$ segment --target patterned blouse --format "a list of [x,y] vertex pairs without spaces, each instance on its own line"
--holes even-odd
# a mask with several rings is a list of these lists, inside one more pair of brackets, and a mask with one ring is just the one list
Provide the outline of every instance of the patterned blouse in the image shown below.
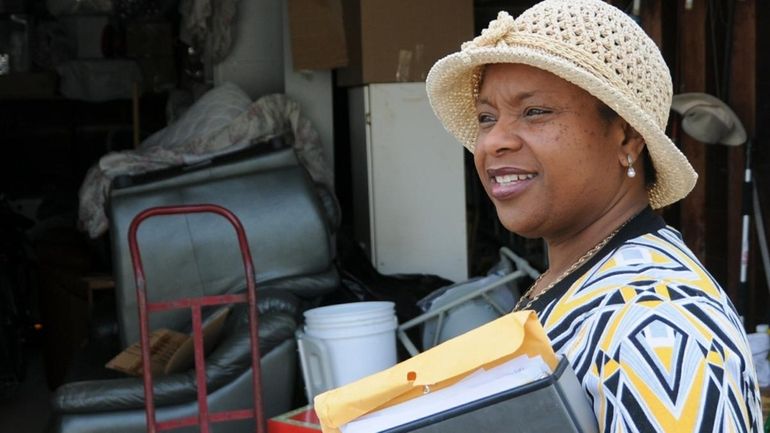
[[597,254],[569,277],[564,279],[529,306],[536,311],[557,352],[567,357],[586,391],[598,420],[600,432],[612,433],[651,432],[681,433],[694,432],[761,432],[761,400],[748,342],[739,318],[726,294],[685,245],[679,233],[648,208],[632,220]]

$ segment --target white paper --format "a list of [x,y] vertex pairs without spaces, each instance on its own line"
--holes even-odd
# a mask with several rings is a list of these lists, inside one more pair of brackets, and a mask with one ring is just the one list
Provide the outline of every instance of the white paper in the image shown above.
[[478,399],[521,386],[549,375],[553,372],[539,355],[533,358],[523,355],[489,370],[479,369],[451,387],[427,393],[417,398],[362,416],[341,427],[342,433],[367,433],[378,432],[457,407],[467,404]]

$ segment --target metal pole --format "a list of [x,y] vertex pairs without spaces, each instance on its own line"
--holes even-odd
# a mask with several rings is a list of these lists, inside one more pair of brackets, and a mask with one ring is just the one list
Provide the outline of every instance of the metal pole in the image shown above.
[[752,185],[751,161],[752,139],[746,141],[745,154],[745,164],[744,179],[742,197],[742,234],[739,287],[739,295],[741,307],[740,309],[744,317],[747,313],[748,301],[749,297],[748,292],[747,275],[749,255],[749,240],[750,218],[752,199]]

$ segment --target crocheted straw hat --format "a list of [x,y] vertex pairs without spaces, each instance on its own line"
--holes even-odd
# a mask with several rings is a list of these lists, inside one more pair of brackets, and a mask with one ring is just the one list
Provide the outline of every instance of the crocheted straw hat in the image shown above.
[[461,51],[440,59],[431,69],[426,80],[427,93],[434,111],[447,130],[451,133],[468,149],[473,152],[478,131],[475,104],[484,64],[498,63],[522,63],[548,71],[584,89],[605,103],[636,129],[644,138],[656,172],[656,182],[648,191],[651,207],[658,208],[674,203],[688,194],[695,184],[697,175],[685,157],[665,134],[672,99],[672,85],[669,71],[657,46],[633,20],[618,9],[600,0],[546,0],[523,12],[515,21],[507,12],[501,12],[478,37],[462,45]]

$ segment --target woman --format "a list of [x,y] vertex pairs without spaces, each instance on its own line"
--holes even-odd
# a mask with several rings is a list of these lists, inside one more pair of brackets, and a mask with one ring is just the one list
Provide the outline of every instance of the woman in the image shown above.
[[517,309],[535,309],[557,352],[568,358],[593,406],[602,432],[760,432],[761,416],[759,392],[745,333],[730,300],[682,241],[681,236],[652,211],[682,199],[693,187],[698,176],[665,133],[672,93],[670,73],[657,47],[629,17],[601,0],[545,0],[514,19],[504,12],[479,36],[433,66],[426,83],[431,102],[439,119],[474,155],[477,172],[505,228],[523,236],[545,238],[550,266],[523,296]]

